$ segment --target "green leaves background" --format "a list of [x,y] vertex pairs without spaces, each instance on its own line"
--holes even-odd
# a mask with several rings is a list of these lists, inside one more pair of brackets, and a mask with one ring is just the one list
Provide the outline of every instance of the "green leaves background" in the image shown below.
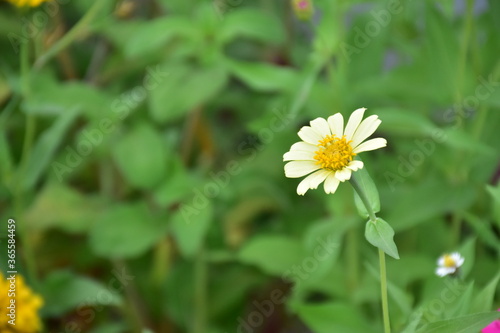
[[[394,332],[476,332],[499,316],[494,310],[500,307],[498,280],[500,209],[498,177],[498,127],[500,123],[499,8],[498,1],[466,2],[462,7],[451,1],[315,1],[316,14],[311,24],[296,20],[289,2],[158,0],[131,9],[123,3],[109,1],[97,8],[82,2],[67,2],[52,16],[42,7],[28,11],[17,11],[6,2],[0,5],[0,82],[0,219],[15,218],[19,226],[19,270],[46,302],[41,314],[48,331],[62,331],[70,320],[89,332],[119,332],[149,330],[156,332],[236,332],[242,321],[276,290],[286,296],[254,332],[307,328],[314,332],[381,332],[376,250],[364,239],[365,231],[375,244],[392,237],[398,250],[386,242],[384,251],[400,260],[387,259],[392,327]],[[365,229],[366,212],[349,185],[343,183],[332,197],[317,189],[300,198],[295,193],[298,180],[284,178],[282,156],[297,139],[296,132],[314,118],[342,112],[345,118],[357,107],[368,107],[367,114],[377,114],[383,122],[376,134],[388,140],[387,148],[361,155],[366,167],[355,175],[370,189],[376,214],[395,230],[395,235],[376,228]],[[458,250],[466,257],[461,273],[464,281],[458,286],[433,274],[439,254]],[[114,270],[124,268],[135,279],[101,303],[95,296],[107,292]],[[94,16],[54,53],[54,44],[91,9]],[[24,70],[12,40],[28,40],[28,64]],[[46,13],[47,22],[26,35],[36,13]],[[87,323],[81,309],[95,309],[97,316]],[[369,172],[376,188],[363,178]],[[449,302],[441,296],[455,290]],[[2,240],[0,251],[7,253]]]

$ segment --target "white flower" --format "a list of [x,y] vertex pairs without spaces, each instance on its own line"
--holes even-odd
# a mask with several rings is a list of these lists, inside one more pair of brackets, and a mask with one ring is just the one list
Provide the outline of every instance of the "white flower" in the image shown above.
[[437,262],[438,266],[436,270],[436,274],[441,277],[451,274],[455,273],[455,272],[464,262],[464,258],[457,252],[449,254],[445,254],[439,258]]
[[375,114],[361,121],[366,108],[359,108],[352,113],[345,128],[342,114],[338,113],[325,120],[324,118],[317,118],[311,121],[309,126],[302,127],[297,135],[303,140],[292,145],[289,152],[284,154],[283,161],[289,161],[285,166],[285,176],[291,178],[296,178],[309,175],[300,182],[297,189],[298,195],[304,195],[308,189],[316,189],[324,180],[324,188],[326,193],[334,193],[340,183],[350,179],[352,172],[363,168],[363,162],[353,159],[358,153],[378,149],[386,146],[387,142],[384,138],[377,138],[362,142],[375,132],[381,122]]

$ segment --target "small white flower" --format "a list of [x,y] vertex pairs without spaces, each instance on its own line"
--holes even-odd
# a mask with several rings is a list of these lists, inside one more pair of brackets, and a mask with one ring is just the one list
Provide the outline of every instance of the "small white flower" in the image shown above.
[[451,274],[455,273],[458,268],[464,263],[464,258],[457,252],[449,254],[445,254],[439,258],[437,262],[438,266],[436,270],[436,274],[441,277]]
[[358,153],[378,149],[386,146],[387,142],[384,138],[377,138],[362,142],[372,135],[381,123],[377,116],[373,115],[362,120],[366,108],[359,108],[352,113],[345,128],[342,114],[338,113],[325,120],[324,118],[317,118],[311,121],[309,126],[302,127],[297,135],[303,140],[292,145],[289,152],[284,153],[283,161],[292,161],[285,165],[285,176],[291,178],[296,178],[309,175],[300,182],[297,189],[298,195],[304,195],[308,189],[316,189],[324,180],[324,189],[326,193],[334,193],[340,183],[350,179],[352,172],[363,168],[363,162],[353,159]]

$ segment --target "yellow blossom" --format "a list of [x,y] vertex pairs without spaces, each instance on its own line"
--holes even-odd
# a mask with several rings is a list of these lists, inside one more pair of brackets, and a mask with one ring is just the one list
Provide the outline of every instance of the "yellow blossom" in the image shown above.
[[9,2],[18,7],[36,7],[40,5],[42,3],[47,1],[49,0],[6,0]]
[[[14,275],[9,275],[6,279],[0,271],[0,333],[33,333],[40,332],[41,328],[41,321],[38,315],[38,311],[43,304],[42,298],[36,294],[26,285],[22,276],[18,274]],[[12,304],[15,304],[15,310],[7,308]],[[15,317],[8,315],[12,313],[15,314]],[[15,320],[15,325],[13,325],[11,320]]]

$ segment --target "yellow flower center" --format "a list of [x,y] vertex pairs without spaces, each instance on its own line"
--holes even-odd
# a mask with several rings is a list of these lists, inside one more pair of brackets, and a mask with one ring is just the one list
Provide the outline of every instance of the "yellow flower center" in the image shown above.
[[449,255],[444,255],[444,266],[449,268],[457,266],[456,265],[456,263],[454,259]]
[[315,152],[314,160],[316,160],[316,164],[321,165],[322,169],[327,169],[333,171],[337,171],[342,169],[348,165],[356,154],[352,150],[351,141],[346,140],[345,136],[339,137],[328,135],[324,139],[320,140],[318,145],[319,150]]

